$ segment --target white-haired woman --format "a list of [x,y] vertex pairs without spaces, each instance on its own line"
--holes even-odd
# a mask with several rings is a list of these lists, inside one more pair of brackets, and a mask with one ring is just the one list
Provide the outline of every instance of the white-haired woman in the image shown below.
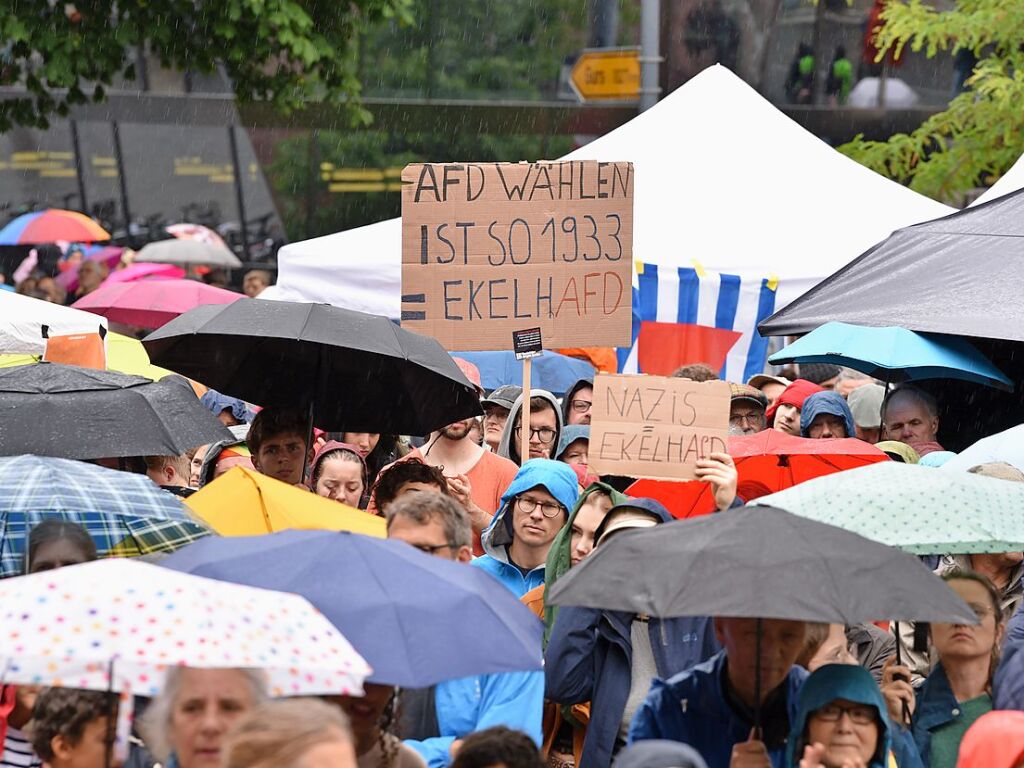
[[147,709],[139,726],[147,746],[165,768],[217,768],[221,765],[224,737],[240,718],[267,698],[265,679],[261,672],[241,669],[201,669],[180,667],[168,670],[164,688]]

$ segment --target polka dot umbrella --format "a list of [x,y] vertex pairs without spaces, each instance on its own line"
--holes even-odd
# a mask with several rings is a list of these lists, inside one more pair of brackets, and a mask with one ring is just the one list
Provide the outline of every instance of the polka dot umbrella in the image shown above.
[[796,515],[839,527],[873,540],[919,555],[1000,553],[1024,550],[1024,484],[963,472],[943,471],[932,468],[895,462],[880,463],[820,477],[758,499],[755,503],[784,509]]
[[[264,671],[271,695],[362,694],[362,683],[372,670],[332,624],[303,597],[184,574],[134,560],[107,559],[0,581],[0,675],[6,683],[34,684],[117,692],[124,702],[130,695],[153,696],[161,690],[167,669],[176,666],[207,668],[246,668]],[[119,741],[124,745],[127,707],[121,707]]]

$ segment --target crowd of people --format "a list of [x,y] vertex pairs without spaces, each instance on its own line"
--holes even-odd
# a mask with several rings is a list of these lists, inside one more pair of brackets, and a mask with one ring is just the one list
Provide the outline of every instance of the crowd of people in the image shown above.
[[[472,364],[456,360],[479,394],[483,413],[418,437],[316,430],[309,446],[305,413],[275,406],[262,409],[211,390],[201,400],[235,437],[176,456],[149,456],[121,467],[145,473],[156,485],[185,498],[238,465],[385,520],[387,535],[429,555],[484,570],[529,607],[544,626],[544,671],[497,673],[454,679],[420,690],[366,683],[365,695],[272,701],[256,669],[172,669],[160,694],[144,704],[128,765],[203,768],[358,766],[362,768],[487,768],[693,766],[716,768],[971,768],[1024,766],[1023,655],[1014,653],[1024,641],[1022,553],[949,554],[928,563],[972,609],[980,624],[818,624],[800,621],[707,616],[673,618],[548,603],[550,587],[613,538],[668,523],[674,515],[658,500],[629,496],[630,478],[596,475],[587,463],[594,381],[579,380],[563,394],[531,389],[526,421],[522,388],[506,384],[486,393]],[[877,445],[892,461],[939,466],[954,455],[939,444],[939,409],[933,396],[912,386],[887,389],[865,376],[831,365],[811,364],[731,385],[729,433],[739,438],[770,430],[801,438],[859,440]],[[108,765],[117,698],[103,692],[7,685],[0,692],[2,767],[88,768]],[[71,523],[50,520],[30,533],[24,570],[35,573],[94,560],[98,550],[87,531]],[[698,461],[697,477],[711,486],[716,512],[723,515],[753,499],[727,452]],[[1008,464],[985,464],[971,470],[1006,481],[1024,482],[1024,473]],[[675,375],[700,382],[718,378],[708,365],[682,366]]]

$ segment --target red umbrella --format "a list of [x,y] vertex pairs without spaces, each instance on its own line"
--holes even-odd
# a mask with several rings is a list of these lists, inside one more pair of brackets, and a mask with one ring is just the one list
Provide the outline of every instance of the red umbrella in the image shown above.
[[[753,435],[729,438],[729,452],[736,464],[738,475],[738,497],[748,502],[761,496],[776,492],[813,478],[886,460],[888,455],[872,445],[854,438],[821,440],[797,437],[774,429],[767,429]],[[640,479],[627,488],[626,493],[631,496],[654,498],[664,504],[676,518],[687,518],[713,513],[716,508],[710,484],[702,481],[686,481],[680,482]]]
[[111,321],[144,328],[157,328],[191,309],[204,304],[228,304],[244,297],[240,294],[192,280],[169,279],[165,280],[143,280],[124,283],[106,284],[75,302],[74,307],[105,316]]

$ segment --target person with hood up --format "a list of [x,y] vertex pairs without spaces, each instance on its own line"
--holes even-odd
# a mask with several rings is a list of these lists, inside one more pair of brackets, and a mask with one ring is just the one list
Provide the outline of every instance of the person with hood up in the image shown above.
[[485,554],[473,560],[473,565],[487,571],[520,598],[532,589],[544,583],[546,560],[554,538],[567,521],[569,512],[576,504],[579,492],[576,474],[567,464],[547,459],[531,459],[522,466],[502,497],[501,506],[480,540]]
[[[401,690],[398,728],[408,746],[419,752],[430,768],[446,768],[460,751],[463,740],[475,732],[499,725],[523,731],[540,747],[544,680],[541,672],[507,672],[446,680],[428,688]],[[460,563],[472,563],[472,531],[467,513],[462,506],[449,497],[427,491],[421,493],[409,494],[389,507],[386,514],[388,538],[403,541],[434,557]]]
[[832,391],[824,391],[812,395],[805,400],[801,412],[800,422],[801,436],[814,439],[846,438],[855,436],[856,430],[852,413],[842,396]]
[[522,395],[517,398],[510,412],[498,449],[498,455],[512,461],[517,465],[521,465],[528,459],[552,459],[558,445],[563,427],[562,414],[555,396],[548,391],[533,389],[530,394],[529,443],[529,457],[520,457],[522,410],[523,406]]
[[888,716],[885,700],[870,673],[862,667],[845,664],[830,664],[819,668],[807,679],[800,691],[795,715],[787,744],[785,766],[792,768],[921,768],[921,763],[909,734],[894,732]]
[[210,388],[200,398],[202,404],[210,410],[224,425],[229,427],[251,422],[255,415],[242,400],[224,395]]
[[[643,702],[654,677],[667,678],[704,661],[718,650],[710,619],[699,617],[660,619],[623,612],[569,606],[551,612],[550,636],[545,655],[546,697],[567,706],[590,701],[590,716],[576,765],[594,768],[608,768],[617,750],[625,744],[625,736],[634,713]],[[656,500],[641,498],[627,498],[610,509],[595,532],[596,546],[603,546],[612,538],[630,529],[648,527],[672,520],[671,514]]]
[[[594,482],[581,494],[565,525],[557,534],[548,555],[545,571],[545,583],[524,595],[522,600],[545,624],[545,643],[549,637],[558,608],[545,603],[544,597],[548,585],[552,585],[562,576],[593,552],[597,530],[613,506],[628,502],[628,498],[607,484]],[[564,709],[554,702],[545,701],[543,753],[552,763],[572,756],[574,765],[580,765],[583,745],[590,716],[590,702],[580,703]]]
[[1024,712],[1016,711],[994,711],[982,716],[966,732],[960,746],[957,768],[1019,768],[1024,762]]
[[801,411],[806,400],[812,395],[824,391],[822,387],[804,379],[797,379],[785,388],[776,400],[767,410],[766,414],[769,427],[796,436],[800,436],[800,427]]
[[565,394],[562,401],[562,412],[564,425],[589,425],[591,421],[591,411],[593,399],[593,379],[579,379]]
[[578,465],[585,468],[589,465],[588,459],[590,436],[590,427],[586,425],[566,425],[563,429],[554,458],[571,465]]

